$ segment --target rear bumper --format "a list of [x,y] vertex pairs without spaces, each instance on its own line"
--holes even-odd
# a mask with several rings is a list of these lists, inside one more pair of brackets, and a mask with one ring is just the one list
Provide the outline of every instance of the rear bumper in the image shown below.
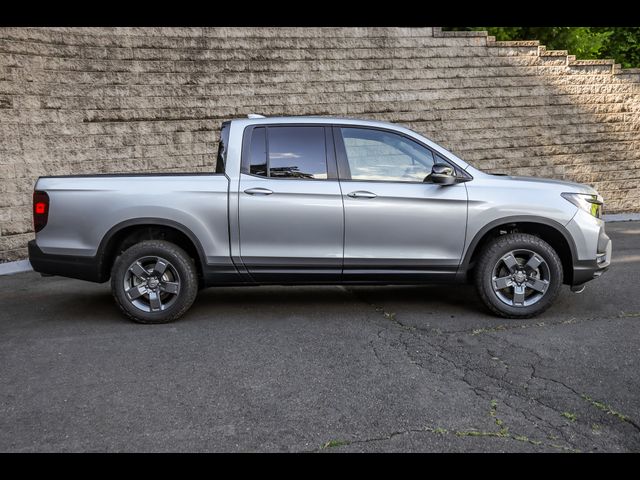
[[46,254],[38,247],[35,240],[31,240],[28,244],[29,261],[36,272],[51,275],[55,275],[101,283],[107,280],[103,274],[100,263],[96,257],[88,257],[61,255]]

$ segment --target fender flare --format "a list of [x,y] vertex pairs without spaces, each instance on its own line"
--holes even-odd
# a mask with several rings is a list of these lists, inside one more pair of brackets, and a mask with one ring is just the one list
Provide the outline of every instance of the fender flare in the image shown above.
[[483,226],[476,234],[467,248],[458,270],[458,275],[464,275],[468,271],[471,258],[482,238],[491,230],[498,226],[513,223],[535,223],[544,225],[552,228],[561,234],[567,243],[571,253],[571,265],[575,264],[575,260],[577,257],[577,250],[573,239],[567,229],[560,223],[554,220],[544,217],[528,215],[517,215],[515,216],[501,217]]
[[122,230],[129,227],[136,226],[164,226],[173,228],[184,234],[195,246],[199,261],[203,272],[206,266],[206,257],[201,244],[196,235],[187,227],[180,223],[168,219],[152,217],[140,217],[126,220],[118,223],[109,229],[103,236],[96,253],[96,256],[99,260],[99,270],[103,272],[106,250],[114,236]]

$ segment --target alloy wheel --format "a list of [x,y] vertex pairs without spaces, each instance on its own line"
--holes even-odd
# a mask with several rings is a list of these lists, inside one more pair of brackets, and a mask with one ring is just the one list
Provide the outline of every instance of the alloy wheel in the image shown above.
[[550,269],[545,260],[536,252],[525,249],[511,250],[501,257],[494,266],[492,276],[492,288],[498,299],[507,305],[517,307],[526,307],[537,303],[542,299],[549,287],[550,281]]
[[166,259],[156,256],[145,256],[134,261],[128,268],[124,276],[124,289],[126,297],[136,308],[145,312],[153,312],[165,310],[175,303],[179,295],[181,286],[180,277],[175,267]]

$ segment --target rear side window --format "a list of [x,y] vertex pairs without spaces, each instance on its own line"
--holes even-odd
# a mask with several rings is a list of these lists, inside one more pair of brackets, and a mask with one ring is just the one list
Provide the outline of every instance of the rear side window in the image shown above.
[[249,173],[256,175],[277,178],[314,179],[327,179],[327,157],[324,126],[271,126],[269,127],[258,127],[253,129],[248,153]]
[[224,122],[221,127],[220,138],[218,149],[215,173],[225,174],[225,167],[228,145],[230,126],[230,122]]
[[271,177],[287,177],[317,179],[327,179],[326,150],[324,128],[313,126],[307,127],[268,127],[269,172]]
[[266,140],[266,129],[263,127],[258,127],[253,130],[250,146],[249,156],[250,160],[250,167],[249,171],[251,174],[263,176],[268,176],[267,163]]

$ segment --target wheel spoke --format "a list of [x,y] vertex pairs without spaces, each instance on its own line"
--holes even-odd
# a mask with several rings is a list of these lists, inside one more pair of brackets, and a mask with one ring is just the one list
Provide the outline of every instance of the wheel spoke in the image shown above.
[[177,294],[179,290],[179,283],[175,282],[164,282],[160,284],[160,286],[161,290],[165,292],[173,294]]
[[544,262],[541,258],[534,254],[528,261],[525,266],[529,271],[533,271],[537,269],[540,264]]
[[545,280],[541,280],[536,278],[531,278],[526,282],[526,286],[543,294],[546,290],[549,282]]
[[512,253],[507,254],[502,260],[507,267],[510,272],[513,273],[515,272],[517,266],[519,265],[516,259]]
[[493,281],[495,289],[500,290],[508,287],[512,285],[513,283],[511,276],[504,276],[506,277],[494,278]]
[[152,311],[160,310],[162,309],[162,305],[160,297],[157,291],[150,291],[149,294],[149,300],[150,306]]
[[133,287],[127,290],[126,293],[128,297],[130,300],[134,300],[143,295],[147,293],[147,289],[146,286],[141,284]]
[[160,259],[158,259],[154,267],[153,272],[157,277],[161,277],[164,273],[168,265],[169,264],[165,261]]
[[518,284],[514,285],[513,304],[516,305],[524,305],[525,295],[525,286],[523,285],[516,285]]
[[136,277],[142,280],[146,280],[148,276],[148,273],[142,266],[139,262],[137,262],[132,265],[129,269]]

